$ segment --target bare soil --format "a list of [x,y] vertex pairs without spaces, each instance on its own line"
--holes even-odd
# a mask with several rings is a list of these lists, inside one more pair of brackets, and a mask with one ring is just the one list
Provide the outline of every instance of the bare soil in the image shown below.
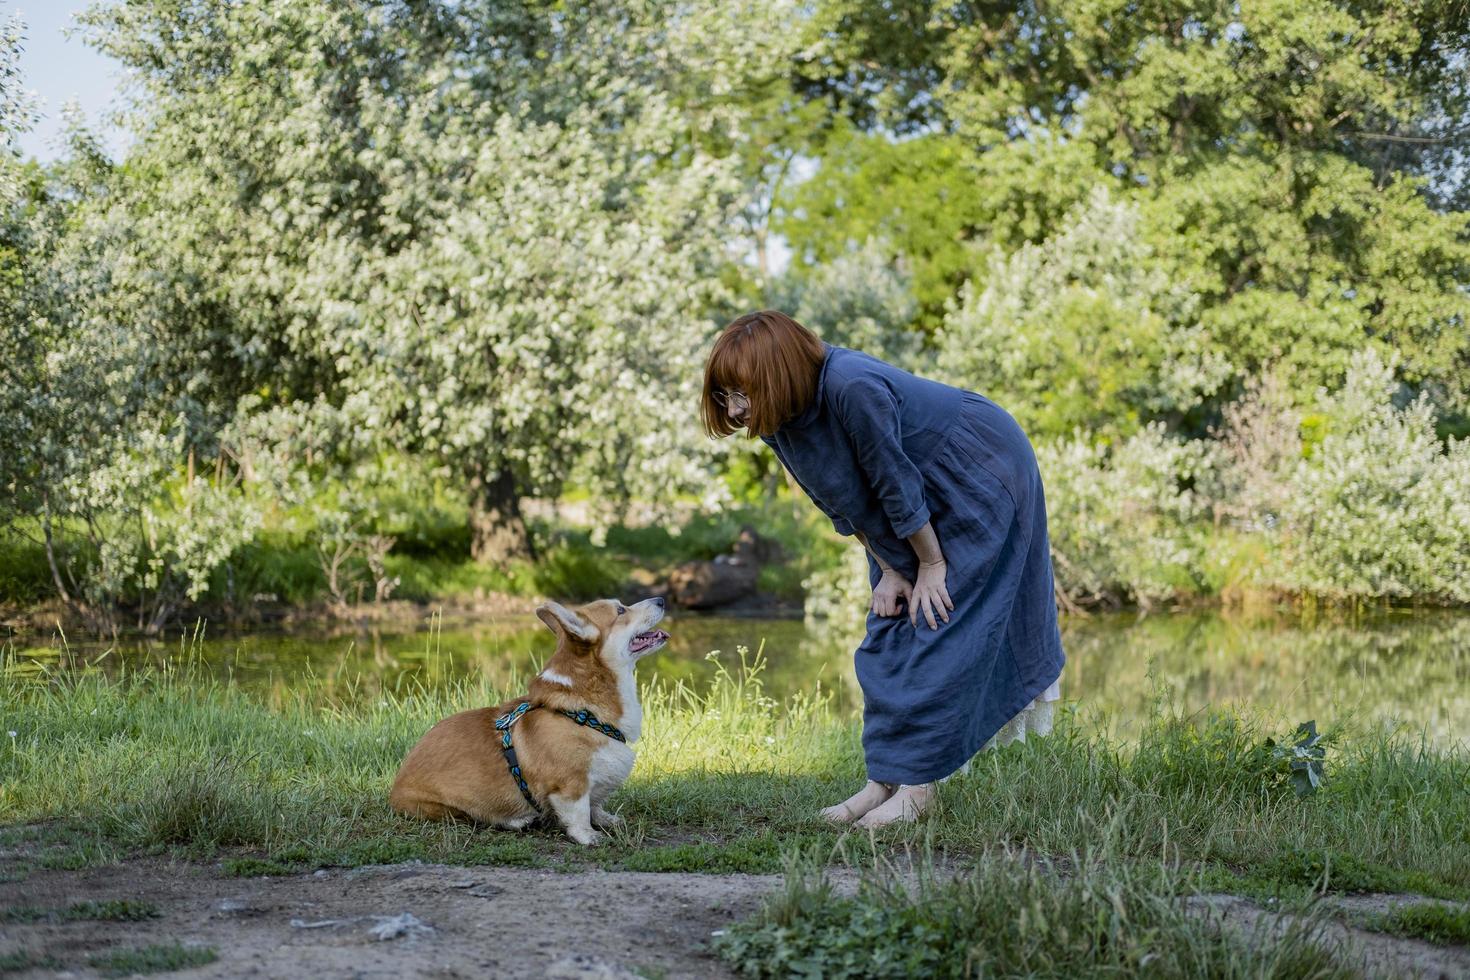
[[[212,947],[216,962],[173,975],[194,977],[435,978],[553,977],[562,980],[629,980],[634,977],[723,978],[735,975],[712,954],[712,934],[756,912],[763,898],[781,886],[780,876],[537,870],[408,864],[327,870],[279,877],[225,878],[216,865],[150,858],[74,871],[35,870],[0,883],[0,957],[23,952],[54,965],[5,975],[18,977],[99,976],[88,962],[95,955],[158,944]],[[1365,896],[1337,900],[1328,908],[1347,917],[1326,919],[1318,938],[1344,953],[1370,976],[1470,977],[1470,947],[1447,947],[1365,931],[1350,924],[1353,913],[1384,910],[1418,896]],[[160,915],[141,921],[4,921],[7,909],[66,909],[77,902],[119,899],[150,903]],[[1246,935],[1269,936],[1293,918],[1235,896],[1211,895],[1189,900],[1199,914],[1211,914]],[[856,887],[853,872],[835,872],[839,892]]]
[[24,879],[0,884],[0,910],[23,907],[64,909],[77,902],[125,899],[153,903],[161,916],[137,922],[45,921],[0,924],[0,956],[24,950],[37,959],[55,958],[60,971],[34,969],[14,976],[96,976],[89,957],[124,949],[176,942],[213,948],[219,955],[215,963],[176,974],[189,977],[435,978],[536,977],[593,978],[734,976],[709,951],[712,932],[753,913],[780,879],[770,876],[578,872],[406,864],[245,879],[222,877],[214,866],[149,859],[75,871],[38,871]]

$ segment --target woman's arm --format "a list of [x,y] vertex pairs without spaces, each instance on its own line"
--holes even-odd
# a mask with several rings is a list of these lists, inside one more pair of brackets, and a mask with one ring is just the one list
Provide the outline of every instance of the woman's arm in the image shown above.
[[873,549],[864,533],[860,531],[854,530],[853,534],[859,541],[866,550],[873,558],[883,572],[887,573],[893,571],[890,565],[879,555]]
[[848,436],[870,491],[878,500],[895,535],[902,538],[910,538],[930,520],[930,511],[925,500],[923,476],[903,450],[899,407],[893,394],[884,384],[872,379],[858,378],[843,384],[835,394],[833,407]]
[[918,626],[918,617],[921,612],[931,629],[938,629],[938,619],[947,623],[954,606],[947,590],[947,567],[938,539],[931,522],[926,521],[920,529],[906,539],[915,552],[919,565],[909,605],[909,615],[914,627]]
[[883,571],[879,581],[874,588],[870,607],[875,614],[885,617],[897,616],[901,614],[900,599],[912,603],[912,584],[875,552],[863,532],[854,530],[854,534]]

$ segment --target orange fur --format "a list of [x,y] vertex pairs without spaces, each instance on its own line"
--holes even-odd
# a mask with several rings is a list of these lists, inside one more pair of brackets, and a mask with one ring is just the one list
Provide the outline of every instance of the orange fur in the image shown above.
[[[502,704],[458,713],[434,725],[408,753],[393,784],[388,801],[398,813],[430,819],[460,819],[509,828],[522,827],[538,816],[520,792],[508,769],[494,720],[527,700],[540,708],[588,709],[604,722],[624,729],[630,743],[636,740],[642,722],[631,677],[634,660],[663,643],[662,639],[636,654],[629,647],[633,635],[650,632],[662,617],[663,603],[661,599],[642,602],[619,613],[622,604],[605,599],[571,610],[550,603],[536,611],[557,636],[557,648],[542,672],[570,680],[570,688],[538,676],[530,683],[528,695]],[[532,793],[545,812],[554,813],[575,839],[588,844],[597,838],[586,824],[606,816],[600,806],[627,775],[609,777],[594,764],[596,755],[614,742],[605,735],[548,710],[532,710],[523,715],[512,728],[515,750]],[[595,639],[582,639],[574,630],[595,632]],[[624,704],[628,691],[632,691],[632,704]],[[624,762],[631,769],[631,747]]]

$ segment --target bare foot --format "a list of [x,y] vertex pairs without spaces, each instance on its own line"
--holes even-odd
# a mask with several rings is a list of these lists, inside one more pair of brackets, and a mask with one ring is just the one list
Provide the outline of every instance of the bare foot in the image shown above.
[[896,822],[911,822],[931,804],[935,794],[934,784],[902,785],[882,804],[870,810],[857,822],[857,826],[867,829],[872,829]]
[[848,823],[858,819],[871,810],[888,800],[893,791],[890,785],[869,780],[862,789],[842,803],[823,809],[820,814],[827,820],[838,823]]

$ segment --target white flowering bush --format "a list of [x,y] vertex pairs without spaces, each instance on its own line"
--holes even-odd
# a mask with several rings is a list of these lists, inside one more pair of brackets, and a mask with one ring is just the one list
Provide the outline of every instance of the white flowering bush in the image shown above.
[[1452,438],[1442,445],[1435,431],[1433,410],[1425,396],[1398,408],[1393,366],[1370,350],[1354,356],[1341,391],[1323,395],[1320,408],[1326,419],[1326,433],[1294,470],[1283,516],[1287,560],[1281,585],[1329,597],[1430,598],[1460,602],[1470,601],[1470,440]]
[[872,591],[869,578],[869,567],[865,549],[858,545],[854,539],[845,539],[843,548],[837,561],[816,569],[803,580],[804,600],[804,615],[809,620],[830,620],[839,623],[861,622],[870,604]]
[[1194,529],[1208,504],[1188,486],[1206,475],[1211,459],[1204,444],[1171,438],[1161,423],[1153,423],[1112,447],[1078,434],[1070,439],[1038,443],[1036,450],[1046,492],[1050,540],[1058,586],[1070,600],[1083,604],[1128,598],[1146,607],[1193,588],[1197,578],[1199,543]]
[[862,248],[810,268],[793,267],[770,287],[768,305],[788,313],[830,343],[860,350],[910,370],[921,370],[922,335],[911,328],[918,311],[910,277],[888,257],[892,250],[870,240]]
[[127,185],[157,267],[171,270],[190,309],[214,336],[187,338],[211,353],[225,401],[269,389],[273,406],[310,413],[321,396],[380,443],[455,468],[469,501],[477,555],[488,559],[526,550],[518,498],[554,494],[570,481],[589,491],[604,525],[630,498],[665,505],[686,494],[711,507],[724,501],[724,485],[710,476],[717,449],[699,432],[696,409],[701,355],[715,327],[708,312],[729,301],[720,273],[732,264],[725,228],[744,200],[734,147],[750,129],[750,108],[731,88],[749,81],[751,65],[779,63],[790,36],[775,28],[792,13],[786,0],[671,8],[657,3],[591,3],[556,12],[478,3],[461,9],[348,5],[313,0],[284,7],[221,5],[196,12],[207,29],[176,32],[167,2],[101,6],[88,17],[109,51],[136,69],[146,127],[129,171],[169,175]]
[[180,472],[176,463],[185,453],[182,426],[168,431],[145,429],[127,440],[105,441],[96,448],[107,456],[94,469],[72,473],[57,486],[56,515],[63,525],[84,526],[93,561],[78,587],[94,614],[103,617],[120,604],[134,607],[138,627],[150,632],[158,630],[186,600],[198,600],[209,589],[211,574],[258,531],[262,515],[258,500],[212,478]]

